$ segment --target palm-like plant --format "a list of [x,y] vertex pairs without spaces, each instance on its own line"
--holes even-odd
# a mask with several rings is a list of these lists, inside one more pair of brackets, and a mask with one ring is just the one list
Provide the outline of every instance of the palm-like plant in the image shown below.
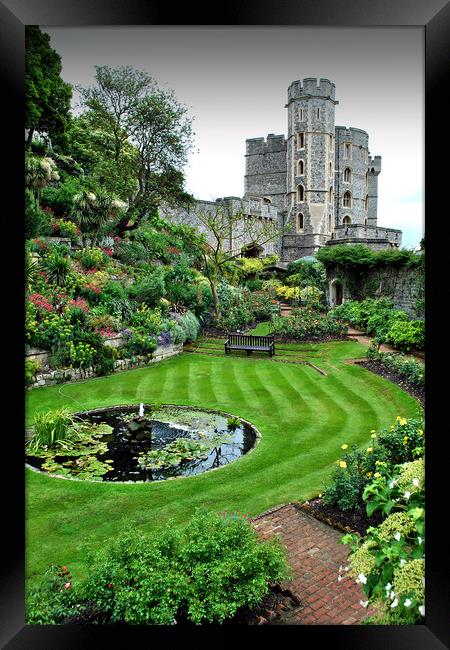
[[60,287],[66,286],[71,273],[71,266],[70,259],[64,257],[57,253],[47,256],[42,263],[42,266],[46,272],[49,282]]
[[122,207],[122,204],[113,198],[109,193],[101,189],[95,193],[87,190],[83,190],[73,198],[74,203],[72,211],[72,215],[77,222],[81,231],[92,238],[91,246],[95,246],[100,229],[109,221],[114,218],[116,211]]

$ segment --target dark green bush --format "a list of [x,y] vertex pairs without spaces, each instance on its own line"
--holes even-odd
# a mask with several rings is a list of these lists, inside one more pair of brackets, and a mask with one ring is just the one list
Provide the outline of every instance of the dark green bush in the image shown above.
[[289,574],[285,551],[278,539],[260,542],[250,522],[239,516],[222,516],[212,513],[196,515],[184,529],[169,525],[151,537],[145,537],[135,531],[124,534],[116,541],[89,559],[89,576],[83,584],[77,585],[63,568],[51,567],[42,583],[30,593],[27,602],[27,623],[41,624],[93,622],[102,624],[123,623],[134,625],[167,625],[188,621],[197,624],[221,623],[232,617],[243,606],[255,607],[267,593],[269,582],[286,578]]
[[165,290],[164,269],[161,267],[154,267],[154,270],[143,277],[140,281],[133,284],[128,288],[129,297],[140,303],[144,303],[150,307],[155,307],[163,296],[164,298]]
[[367,351],[366,356],[372,360],[379,361],[383,366],[404,378],[411,383],[418,386],[424,386],[425,382],[425,368],[424,364],[416,360],[412,357],[406,357],[401,353],[382,353],[377,350],[377,345],[372,345]]
[[421,320],[415,320],[407,322],[397,321],[392,324],[386,335],[385,340],[386,342],[391,344],[395,347],[405,352],[409,352],[414,349],[419,350],[423,350],[425,345],[425,323]]

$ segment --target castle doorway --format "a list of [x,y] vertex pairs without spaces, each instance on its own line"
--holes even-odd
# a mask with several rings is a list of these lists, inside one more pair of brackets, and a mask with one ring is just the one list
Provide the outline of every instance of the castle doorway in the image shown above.
[[343,303],[343,288],[342,284],[339,280],[335,279],[330,283],[330,303],[332,307],[339,305]]

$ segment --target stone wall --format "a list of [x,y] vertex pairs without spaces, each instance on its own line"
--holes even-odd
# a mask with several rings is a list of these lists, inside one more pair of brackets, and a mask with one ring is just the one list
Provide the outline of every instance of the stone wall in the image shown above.
[[399,267],[386,267],[367,270],[364,274],[363,282],[355,275],[351,274],[346,270],[344,271],[338,265],[327,269],[327,284],[326,297],[328,304],[333,306],[333,292],[331,284],[336,280],[341,282],[343,289],[343,302],[354,299],[389,297],[394,301],[394,308],[405,310],[411,318],[421,317],[416,310],[416,305],[420,290],[421,281],[419,271],[415,269]]
[[[36,374],[34,383],[27,387],[29,389],[37,387],[65,383],[71,381],[79,381],[98,376],[93,368],[80,369],[76,368],[66,368],[62,369],[50,370]],[[176,355],[183,351],[183,344],[174,344],[167,346],[159,346],[150,356],[135,356],[133,361],[130,359],[120,359],[115,362],[115,372],[126,370],[148,365]],[[28,353],[25,358],[29,359],[34,356]]]

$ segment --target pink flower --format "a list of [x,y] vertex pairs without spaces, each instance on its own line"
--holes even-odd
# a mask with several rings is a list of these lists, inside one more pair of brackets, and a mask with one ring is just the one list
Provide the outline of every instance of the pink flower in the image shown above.
[[71,588],[71,584],[72,583],[69,582],[65,583],[64,587],[65,589],[69,589]]

